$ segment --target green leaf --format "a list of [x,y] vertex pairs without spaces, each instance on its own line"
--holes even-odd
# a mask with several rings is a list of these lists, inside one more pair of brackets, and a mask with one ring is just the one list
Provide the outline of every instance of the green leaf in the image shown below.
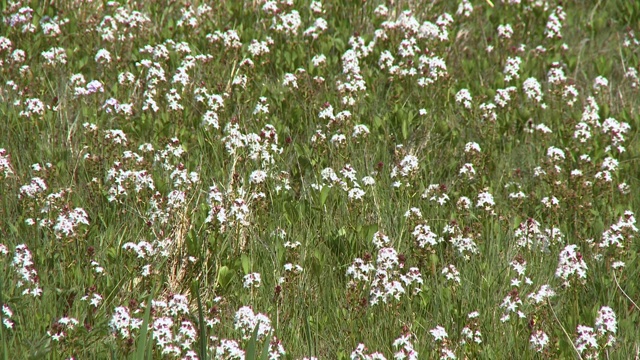
[[374,116],[373,123],[373,125],[374,129],[378,129],[378,128],[382,127],[383,123],[383,119],[382,118],[378,116]]
[[247,254],[242,254],[241,257],[241,261],[243,270],[245,275],[249,274],[250,267],[251,263],[251,260]]
[[323,187],[320,194],[320,200],[321,206],[324,206],[325,204],[330,191],[330,188],[326,186],[323,186]]
[[338,237],[345,237],[347,234],[346,228],[344,226],[340,228],[338,232]]
[[365,239],[366,241],[370,241],[378,230],[378,225],[376,224],[371,224],[366,227],[366,235]]
[[247,345],[247,347],[245,355],[246,355],[245,359],[249,360],[253,360],[256,359],[256,352],[257,340],[260,323],[260,321],[258,321],[253,332],[252,336],[249,341]]
[[320,265],[324,265],[325,260],[325,256],[323,252],[319,249],[314,249],[313,254],[313,256],[317,259],[320,264]]
[[[0,312],[0,338],[2,338],[3,358],[4,360],[8,360],[9,359],[8,350],[7,340],[3,333],[4,331],[4,326],[3,322],[4,314],[3,312]],[[0,304],[4,304],[5,303],[3,297],[3,281],[1,281],[5,279],[0,278]]]
[[408,122],[409,122],[407,118],[403,118],[401,122],[401,126],[402,136],[404,140],[407,140],[409,131],[408,129],[409,125]]
[[205,360],[208,358],[207,353],[207,327],[205,324],[203,308],[202,304],[202,300],[200,292],[200,285],[196,279],[196,293],[198,309],[199,332],[198,336],[199,348],[199,352],[198,356],[200,360]]
[[269,332],[266,337],[266,339],[263,346],[262,352],[260,358],[260,360],[268,360],[269,358],[269,351],[271,332]]
[[223,266],[218,270],[218,274],[216,282],[218,284],[224,289],[228,286],[233,276],[233,274],[230,270],[228,266]]
[[315,351],[312,340],[312,334],[310,324],[310,320],[311,316],[308,315],[308,308],[305,307],[304,316],[305,314],[305,325],[306,335],[307,341],[308,355],[311,356],[315,354]]
[[134,360],[144,360],[145,358],[146,343],[147,339],[147,335],[150,319],[150,313],[152,305],[153,295],[153,291],[149,296],[143,319],[143,322],[140,329],[140,333],[136,347],[136,352],[134,356]]

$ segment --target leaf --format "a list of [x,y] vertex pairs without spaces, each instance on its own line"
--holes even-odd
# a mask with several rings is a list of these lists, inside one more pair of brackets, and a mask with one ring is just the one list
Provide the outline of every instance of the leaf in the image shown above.
[[298,159],[298,163],[300,167],[301,173],[301,177],[304,176],[304,175],[306,171],[307,170],[312,168],[312,163],[307,156],[299,156]]
[[304,314],[305,316],[305,326],[307,342],[308,354],[310,356],[315,354],[315,351],[312,340],[312,334],[310,324],[310,320],[311,316],[308,315],[308,308],[305,308]]
[[325,204],[330,191],[330,188],[326,186],[323,186],[323,187],[320,194],[320,200],[321,206],[324,206]]
[[285,217],[291,222],[298,219],[299,212],[297,208],[297,206],[290,202],[285,202],[284,206],[285,212]]
[[251,260],[247,254],[242,254],[241,256],[241,260],[243,271],[245,275],[249,274]]
[[319,249],[315,248],[313,252],[313,255],[317,261],[317,264],[321,267],[325,265],[325,256],[324,252]]
[[226,288],[230,282],[232,277],[233,277],[233,274],[227,266],[222,266],[218,271],[218,275],[216,281],[217,285],[219,283],[222,288]]
[[432,274],[435,275],[438,262],[439,262],[438,256],[435,254],[431,254],[429,257],[429,261]]
[[374,116],[373,123],[373,125],[374,129],[378,129],[378,128],[382,127],[383,123],[383,119],[382,118],[378,116]]
[[310,155],[310,151],[306,145],[304,146],[298,142],[294,142],[294,148],[299,157],[306,156],[308,157]]
[[[3,333],[5,329],[4,328],[4,324],[0,325],[0,337],[2,338],[3,358],[4,360],[8,360],[9,358],[8,351],[7,338]],[[3,284],[4,283],[0,282],[0,304],[5,304],[3,297]],[[0,314],[0,322],[3,322],[4,314],[2,311]]]
[[262,352],[260,358],[260,360],[268,360],[269,358],[269,349],[270,343],[269,338],[270,340],[271,331],[267,334],[265,342],[263,346]]
[[199,332],[199,336],[198,340],[199,346],[199,353],[198,355],[199,359],[206,360],[207,358],[207,327],[205,323],[202,302],[200,291],[200,284],[196,279],[196,293],[198,310]]
[[345,237],[347,234],[346,228],[344,226],[340,228],[337,235],[339,237]]
[[137,344],[134,359],[141,360],[145,359],[145,351],[147,338],[147,334],[149,326],[150,316],[150,312],[152,305],[153,293],[150,293],[143,319],[143,322],[140,329],[140,333]]
[[600,234],[604,232],[605,226],[601,217],[599,215],[593,222],[593,228],[594,232]]
[[401,126],[402,136],[404,140],[407,140],[408,136],[408,126],[409,126],[407,118],[403,118],[401,122]]
[[[259,327],[260,325],[260,321],[258,321],[254,329],[252,336],[249,341],[247,345],[245,356],[246,354],[245,359],[252,360],[253,360],[257,359],[256,354],[257,343]],[[265,342],[267,346],[267,356],[268,354],[268,346],[269,342],[267,339]],[[264,350],[263,348],[263,353],[259,359],[263,359],[264,354]]]
[[519,227],[522,221],[522,218],[519,216],[514,216],[512,220],[512,229],[515,230]]
[[373,238],[374,234],[378,231],[378,225],[376,224],[371,224],[365,227],[366,232],[365,233],[365,241],[369,241]]

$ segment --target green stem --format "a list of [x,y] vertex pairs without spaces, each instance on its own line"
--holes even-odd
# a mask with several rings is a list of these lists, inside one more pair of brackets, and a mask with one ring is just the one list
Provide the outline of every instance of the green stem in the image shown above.
[[[8,360],[8,349],[6,337],[4,335],[4,318],[3,313],[1,308],[0,310],[0,338],[2,338],[3,358],[4,360]],[[3,280],[4,279],[0,278],[0,307],[4,304],[3,293]]]

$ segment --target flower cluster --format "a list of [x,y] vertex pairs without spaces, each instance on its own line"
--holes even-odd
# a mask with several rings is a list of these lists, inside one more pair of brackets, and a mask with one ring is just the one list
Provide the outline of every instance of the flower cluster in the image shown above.
[[380,303],[387,304],[393,300],[399,301],[404,297],[408,297],[420,293],[423,282],[422,276],[418,268],[412,267],[406,270],[404,268],[404,256],[400,254],[392,247],[381,247],[389,242],[385,235],[379,232],[374,235],[373,242],[381,246],[377,254],[374,264],[368,255],[366,260],[359,258],[354,259],[352,265],[347,269],[346,274],[350,279],[348,286],[351,291],[355,291],[359,289],[368,289],[369,295],[368,301],[370,305],[376,305]]

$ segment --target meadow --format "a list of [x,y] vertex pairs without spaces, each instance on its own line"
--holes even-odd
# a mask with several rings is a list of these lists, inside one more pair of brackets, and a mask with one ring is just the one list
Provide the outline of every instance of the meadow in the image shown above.
[[635,213],[640,210],[640,1],[484,0],[385,0],[56,1],[2,0],[0,34],[0,357],[13,359],[640,359],[640,243]]

